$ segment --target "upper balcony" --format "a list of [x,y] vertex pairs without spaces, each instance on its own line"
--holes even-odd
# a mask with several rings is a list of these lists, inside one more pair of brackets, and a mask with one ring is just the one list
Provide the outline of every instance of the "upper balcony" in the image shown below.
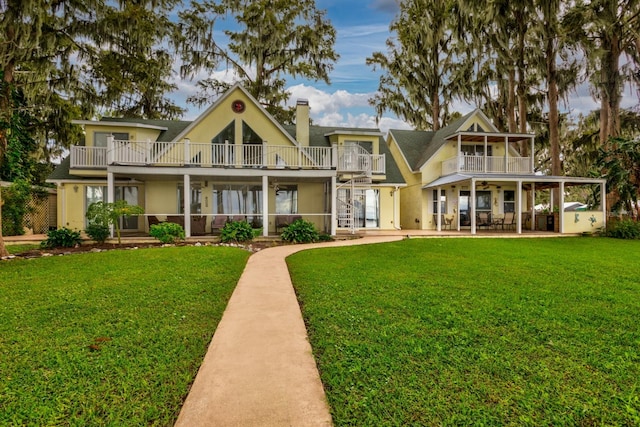
[[459,155],[442,162],[442,176],[457,173],[465,173],[514,174],[530,174],[534,173],[532,161],[530,157],[489,156],[468,155]]
[[187,140],[180,142],[122,141],[108,139],[107,147],[71,146],[71,168],[88,169],[105,169],[109,166],[187,167],[192,166],[219,168],[231,167],[238,168],[309,169],[313,170],[334,169],[341,173],[385,174],[385,156],[371,154],[349,147],[278,146],[266,144],[229,144],[195,143]]

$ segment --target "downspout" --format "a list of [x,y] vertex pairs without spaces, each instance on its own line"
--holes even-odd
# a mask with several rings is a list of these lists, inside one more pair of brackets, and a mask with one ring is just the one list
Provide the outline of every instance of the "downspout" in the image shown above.
[[393,226],[395,230],[401,230],[401,227],[397,224],[399,224],[399,199],[398,197],[399,187],[397,186],[396,185],[393,191]]

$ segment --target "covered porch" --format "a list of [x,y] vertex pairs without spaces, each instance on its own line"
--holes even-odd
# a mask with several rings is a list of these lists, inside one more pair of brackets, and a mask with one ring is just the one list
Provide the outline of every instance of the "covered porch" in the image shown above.
[[153,168],[153,174],[143,167],[120,167],[110,167],[107,174],[106,201],[111,202],[117,198],[116,189],[123,186],[136,187],[135,201],[144,208],[145,214],[131,220],[130,234],[148,233],[151,225],[165,221],[178,223],[184,228],[186,237],[219,234],[227,221],[247,221],[265,237],[281,232],[282,228],[299,218],[312,222],[318,230],[332,235],[336,235],[336,173],[331,170],[310,170],[302,176],[300,171],[278,170],[256,170],[249,173],[233,169],[225,170],[190,168]]
[[[507,174],[462,174],[458,173],[439,178],[421,188],[433,192],[432,209],[434,231],[440,232],[447,231],[469,232],[472,236],[480,232],[495,232],[521,234],[525,232],[547,232],[559,234],[576,234],[595,231],[606,226],[606,203],[604,197],[600,197],[600,202],[585,211],[565,211],[565,190],[570,187],[578,186],[595,187],[598,194],[606,194],[606,180],[577,177]],[[542,213],[535,210],[536,196],[539,191],[549,191],[550,206],[559,206],[559,210]],[[554,200],[554,194],[559,199]]]

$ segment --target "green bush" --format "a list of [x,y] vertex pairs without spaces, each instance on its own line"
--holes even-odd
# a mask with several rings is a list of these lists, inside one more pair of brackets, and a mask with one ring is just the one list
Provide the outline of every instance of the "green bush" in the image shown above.
[[109,227],[104,224],[91,223],[87,227],[85,231],[88,236],[93,240],[99,243],[104,243],[109,236],[110,232]]
[[9,187],[2,189],[2,233],[6,236],[15,236],[24,234],[24,221],[25,217],[30,211],[28,203],[31,198],[31,187],[28,182],[22,180],[18,180]]
[[319,241],[320,237],[313,223],[310,222],[303,219],[298,219],[284,229],[281,235],[282,240],[294,243],[309,243]]
[[74,247],[81,244],[82,240],[79,231],[75,231],[65,227],[58,229],[54,230],[50,230],[47,235],[47,239],[41,243],[41,246],[45,248],[72,247]]
[[184,230],[182,226],[178,224],[170,222],[161,222],[163,223],[151,225],[150,230],[150,235],[155,238],[166,244],[175,243],[185,238],[185,234]]
[[613,222],[607,225],[606,236],[615,238],[624,239],[640,239],[640,222],[635,221],[631,220],[623,220],[619,221]]
[[221,231],[221,242],[226,243],[234,242],[238,243],[242,242],[251,241],[254,236],[254,231],[251,225],[246,221],[230,221],[232,222],[227,222]]

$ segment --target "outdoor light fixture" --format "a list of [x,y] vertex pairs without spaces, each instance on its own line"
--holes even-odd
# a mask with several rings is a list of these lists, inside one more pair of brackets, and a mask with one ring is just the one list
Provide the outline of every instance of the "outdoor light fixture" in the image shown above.
[[75,185],[73,188],[75,193],[77,193],[79,189],[78,185]]

